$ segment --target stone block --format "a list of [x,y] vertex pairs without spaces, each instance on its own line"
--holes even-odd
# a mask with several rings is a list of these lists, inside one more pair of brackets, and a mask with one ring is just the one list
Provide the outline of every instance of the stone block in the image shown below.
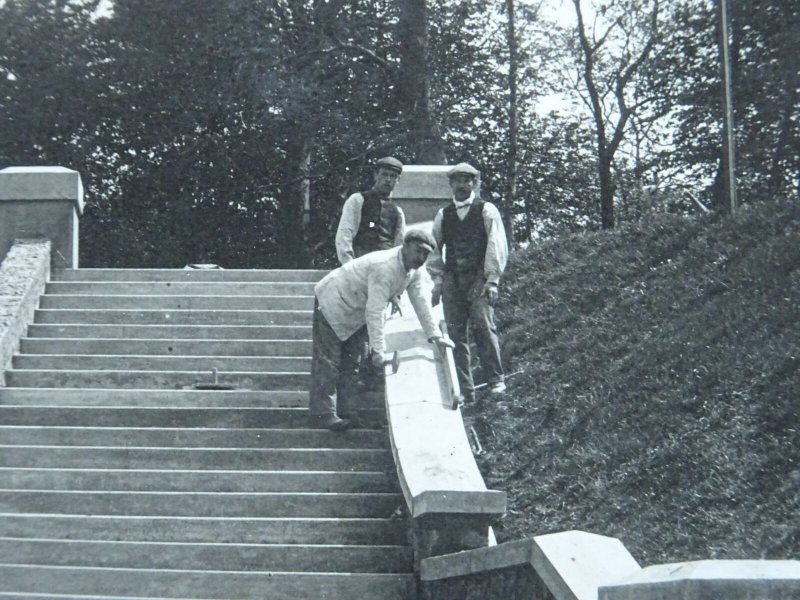
[[800,596],[800,560],[703,560],[650,566],[615,583],[610,583],[599,589],[599,600],[706,600],[713,599],[736,600],[797,600]]
[[52,267],[78,268],[78,220],[83,211],[83,188],[80,176],[77,172],[61,167],[10,167],[0,170],[0,256],[4,255],[16,239],[46,238],[52,242]]

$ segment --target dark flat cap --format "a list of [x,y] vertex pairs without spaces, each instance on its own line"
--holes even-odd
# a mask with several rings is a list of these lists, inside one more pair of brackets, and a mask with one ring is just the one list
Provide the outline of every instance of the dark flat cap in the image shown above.
[[390,156],[389,156],[378,159],[375,164],[376,168],[385,167],[394,170],[399,173],[402,173],[403,167],[403,163],[397,159]]
[[477,170],[468,163],[462,162],[454,166],[447,172],[448,178],[452,178],[456,175],[463,174],[469,175],[476,178],[479,176],[479,171]]

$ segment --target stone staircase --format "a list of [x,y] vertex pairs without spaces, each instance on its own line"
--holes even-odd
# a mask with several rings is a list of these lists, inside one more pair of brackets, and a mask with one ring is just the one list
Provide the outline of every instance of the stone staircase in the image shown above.
[[413,562],[403,520],[391,517],[402,502],[385,428],[336,433],[314,428],[306,409],[311,349],[310,330],[314,283],[323,273],[311,271],[166,270],[80,270],[54,270],[34,322],[6,374],[8,388],[0,388],[0,598],[216,598],[406,600],[414,598]]

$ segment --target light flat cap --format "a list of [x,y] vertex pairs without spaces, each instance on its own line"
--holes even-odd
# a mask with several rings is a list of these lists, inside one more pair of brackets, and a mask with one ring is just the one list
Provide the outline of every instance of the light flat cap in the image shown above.
[[403,167],[403,163],[397,159],[390,156],[389,156],[378,159],[375,164],[376,168],[385,167],[393,170],[398,173],[402,173]]
[[468,163],[464,162],[454,165],[447,173],[449,179],[457,175],[464,174],[469,175],[475,178],[479,177],[479,171],[477,170]]
[[411,229],[404,235],[404,244],[415,242],[426,248],[430,252],[434,251],[436,247],[436,243],[432,234],[424,230],[416,228],[417,229]]

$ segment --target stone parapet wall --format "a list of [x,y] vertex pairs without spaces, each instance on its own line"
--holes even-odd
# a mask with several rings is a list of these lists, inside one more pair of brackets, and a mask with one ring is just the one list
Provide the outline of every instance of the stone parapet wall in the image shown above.
[[500,569],[493,569],[473,574],[432,581],[421,581],[420,600],[557,600],[530,565],[519,565]]
[[5,370],[18,346],[20,338],[24,335],[28,326],[33,320],[34,312],[49,276],[51,244],[46,240],[16,240],[0,265],[0,387],[5,385]]

